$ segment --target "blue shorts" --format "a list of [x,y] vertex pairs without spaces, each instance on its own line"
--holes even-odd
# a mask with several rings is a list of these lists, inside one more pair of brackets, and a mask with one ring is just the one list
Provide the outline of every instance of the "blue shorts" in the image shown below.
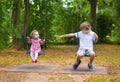
[[92,50],[86,49],[81,49],[77,51],[77,55],[85,56],[89,56]]

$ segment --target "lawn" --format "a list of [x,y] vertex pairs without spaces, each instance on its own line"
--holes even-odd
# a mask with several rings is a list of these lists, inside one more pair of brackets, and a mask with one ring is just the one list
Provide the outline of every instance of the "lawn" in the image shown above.
[[[90,78],[85,81],[86,82],[120,82],[120,52],[119,54],[120,50],[120,45],[103,44],[98,44],[96,47],[97,58],[96,56],[94,63],[95,64],[107,67],[108,69],[108,75],[106,75],[100,76],[102,75],[96,76],[92,75]],[[50,47],[46,49],[45,54],[46,55],[39,56],[38,61],[38,63],[48,63],[64,65],[73,65],[75,61],[76,55],[75,57],[76,50],[77,52],[77,47],[75,46],[63,45],[61,46],[50,46]],[[25,50],[8,49],[4,50],[3,49],[0,53],[0,67],[6,67],[8,68],[16,65],[23,64],[31,64],[31,60],[30,56],[25,54]],[[86,63],[90,60],[88,59],[90,58],[86,57],[82,59],[82,62]],[[3,71],[0,71],[0,74],[4,74]],[[1,79],[3,77],[1,76],[0,76]],[[49,79],[53,79],[52,77]]]

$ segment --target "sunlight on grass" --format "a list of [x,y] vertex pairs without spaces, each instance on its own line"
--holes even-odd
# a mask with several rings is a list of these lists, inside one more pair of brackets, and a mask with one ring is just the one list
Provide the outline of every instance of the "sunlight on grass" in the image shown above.
[[120,54],[119,49],[120,51],[120,46],[118,45],[108,45],[104,44],[106,45],[98,45],[97,48],[97,52],[98,56],[95,60],[95,63],[97,63],[101,65],[110,66],[114,66],[112,67],[116,66],[114,67],[120,67],[119,64],[120,66],[120,60],[119,62],[120,58]]
[[57,79],[55,77],[51,77],[47,80],[50,80],[55,81]]
[[87,82],[120,82],[120,78],[119,80],[120,76],[120,74],[115,74],[117,75],[110,75],[98,76],[91,77],[88,81],[87,79]]
[[72,77],[71,77],[67,75],[62,75],[60,76],[55,77],[51,77],[47,80],[54,82],[75,82]]

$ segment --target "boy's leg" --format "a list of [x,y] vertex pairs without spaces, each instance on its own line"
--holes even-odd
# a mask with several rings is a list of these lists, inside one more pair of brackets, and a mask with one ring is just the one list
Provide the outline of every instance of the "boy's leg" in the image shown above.
[[77,55],[76,64],[78,64],[82,56],[79,54]]
[[73,66],[74,69],[78,69],[77,68],[81,62],[81,57],[83,56],[80,50],[78,50],[77,54],[77,58],[75,64]]
[[83,57],[84,51],[85,50],[78,50],[77,53],[77,57],[76,64],[79,63],[80,59]]
[[89,65],[92,65],[95,55],[95,53],[96,52],[92,51],[90,53],[90,60]]
[[92,64],[95,56],[95,52],[93,51],[91,51],[90,54],[90,62],[88,64],[88,68],[92,71],[94,68]]

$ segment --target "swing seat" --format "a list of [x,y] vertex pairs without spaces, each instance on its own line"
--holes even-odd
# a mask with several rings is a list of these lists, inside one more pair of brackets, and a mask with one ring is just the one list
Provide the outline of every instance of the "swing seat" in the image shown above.
[[[90,55],[85,55],[82,57],[90,57]],[[94,56],[97,57],[97,55]],[[77,54],[76,55],[77,57]]]
[[[83,56],[86,57],[90,57],[90,55],[86,55],[88,56]],[[97,55],[94,56],[97,57]]]
[[[85,53],[84,51],[83,55],[84,53],[83,57],[90,57],[90,53],[88,49],[85,49]],[[97,55],[94,56],[97,57]],[[77,54],[76,53],[76,55],[77,55]]]

